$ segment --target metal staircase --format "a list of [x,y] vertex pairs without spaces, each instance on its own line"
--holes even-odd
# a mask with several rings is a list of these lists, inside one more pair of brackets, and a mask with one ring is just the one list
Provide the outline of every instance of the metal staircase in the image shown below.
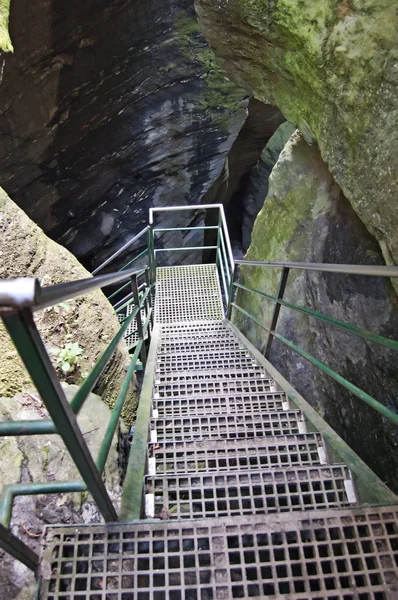
[[[38,596],[43,600],[68,599],[115,600],[214,600],[238,598],[270,598],[290,600],[382,600],[398,598],[398,499],[253,346],[226,317],[237,304],[233,297],[234,269],[229,270],[229,245],[226,228],[221,223],[218,235],[216,264],[160,267],[150,260],[150,272],[156,285],[153,328],[149,306],[151,283],[133,286],[131,296],[118,303],[125,311],[122,323],[129,318],[124,335],[146,365],[118,523],[48,527],[45,533],[44,572]],[[141,351],[146,337],[152,338],[147,355]]]

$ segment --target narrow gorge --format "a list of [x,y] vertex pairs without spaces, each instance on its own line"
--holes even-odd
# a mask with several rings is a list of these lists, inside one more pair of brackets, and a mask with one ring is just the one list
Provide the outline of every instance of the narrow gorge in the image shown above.
[[[2,279],[29,276],[47,285],[85,277],[147,225],[150,207],[223,204],[236,260],[398,266],[398,0],[175,0],[139,2],[135,0],[36,0],[4,0],[0,5],[0,269]],[[392,490],[398,493],[398,430],[389,421],[289,347],[274,339],[268,359],[279,371]],[[316,319],[310,314],[281,307],[277,331],[393,411],[398,413],[398,370],[395,352]],[[398,337],[398,279],[291,269],[284,300],[397,341]],[[109,302],[99,290],[91,296],[43,313],[37,326],[56,357],[73,338],[81,352],[79,367],[63,379],[69,394],[81,383],[117,330],[119,323]],[[49,445],[46,437],[24,446],[9,437],[1,441],[0,486],[16,481],[51,480],[64,465],[65,449]],[[1,324],[0,405],[1,419],[43,417],[43,405],[33,392],[31,382]],[[60,493],[46,503],[42,498],[18,501],[14,527],[29,541],[24,521],[29,513],[34,535],[45,523],[60,522],[54,506],[62,506],[62,523],[99,520],[93,505],[77,494],[66,505]],[[102,432],[102,422],[113,407],[130,356],[126,348],[119,348],[91,395],[87,427]],[[138,399],[136,378],[130,386],[120,431],[113,441],[113,466],[104,477],[120,501],[120,443],[131,432]],[[216,230],[156,234],[158,246],[181,246],[180,263],[190,264],[189,246],[217,246]],[[28,600],[33,592],[28,575],[0,552],[0,578],[5,581],[3,599]],[[238,283],[277,296],[281,270],[244,265],[235,269]],[[178,213],[159,213],[157,224],[169,228],[218,225],[214,212],[194,209]],[[274,304],[240,287],[236,296],[242,307],[270,327]],[[231,320],[263,354],[269,341],[265,328],[235,309]],[[215,249],[195,252],[195,261],[204,264],[215,261]],[[117,269],[145,246],[142,239],[124,254]],[[158,265],[174,265],[175,257],[159,253]]]

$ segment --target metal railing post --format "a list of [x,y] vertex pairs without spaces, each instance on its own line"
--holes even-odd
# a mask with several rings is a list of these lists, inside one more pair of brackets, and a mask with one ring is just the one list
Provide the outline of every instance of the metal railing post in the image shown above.
[[20,561],[33,571],[35,571],[39,564],[40,560],[39,556],[23,542],[15,536],[0,522],[0,547],[16,559]]
[[[151,310],[150,322],[151,328],[153,328],[154,322],[153,318],[152,293],[152,289],[151,285],[149,269],[145,269],[145,280],[147,288],[150,290],[148,294],[147,300],[146,300],[150,310]],[[148,331],[148,336],[149,334],[149,329]]]
[[279,286],[270,327],[270,332],[268,335],[267,345],[264,353],[264,357],[268,359],[270,352],[272,344],[273,338],[272,332],[276,330],[277,323],[281,307],[279,300],[283,299],[284,292],[285,290],[289,272],[289,268],[283,267],[280,279]]
[[131,283],[133,294],[134,303],[136,307],[138,307],[136,318],[138,334],[139,339],[143,341],[140,354],[142,364],[145,366],[146,360],[146,350],[144,336],[143,326],[142,321],[141,309],[137,279],[136,275],[131,278]]
[[148,231],[148,253],[149,257],[150,277],[151,283],[154,283],[156,279],[156,257],[154,249],[154,231],[153,224],[150,224]]
[[110,522],[119,520],[116,511],[108,494],[104,483],[77,423],[76,418],[61,386],[56,373],[33,319],[32,311],[28,308],[24,308],[9,315],[2,313],[2,319],[25,366],[48,411],[53,422],[76,466],[81,476],[105,520]]
[[234,294],[234,281],[235,281],[237,265],[235,263],[231,272],[231,278],[230,282],[228,299],[227,308],[227,317],[230,321],[231,317],[232,309],[232,305]]

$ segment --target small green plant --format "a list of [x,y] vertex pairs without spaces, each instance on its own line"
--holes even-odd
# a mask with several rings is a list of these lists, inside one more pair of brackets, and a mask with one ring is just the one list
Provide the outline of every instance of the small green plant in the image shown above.
[[73,372],[79,364],[80,360],[83,350],[78,343],[74,342],[69,342],[62,348],[53,350],[53,354],[57,359],[57,365],[62,371],[65,374]]

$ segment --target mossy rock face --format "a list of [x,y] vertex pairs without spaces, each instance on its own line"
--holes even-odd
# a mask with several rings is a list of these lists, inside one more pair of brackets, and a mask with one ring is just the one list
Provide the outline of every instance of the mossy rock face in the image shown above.
[[8,29],[9,16],[10,4],[10,0],[0,0],[0,52],[12,52],[13,48]]
[[349,0],[293,1],[235,0],[195,0],[199,21],[207,39],[228,75],[237,83],[250,89],[255,97],[267,103],[276,104],[288,120],[301,130],[309,141],[316,139],[322,156],[334,178],[367,228],[379,242],[386,262],[398,262],[398,164],[396,157],[398,150],[398,79],[396,67],[398,52],[397,3],[393,0],[371,0],[356,2]]
[[[384,264],[378,244],[366,229],[332,178],[315,145],[309,146],[300,134],[295,133],[282,151],[269,179],[269,193],[255,223],[246,259],[274,261],[368,264]],[[274,340],[270,360],[327,421],[353,448],[394,490],[398,489],[397,433],[380,415],[281,342]],[[282,307],[277,328],[278,333],[305,350],[387,406],[398,411],[396,392],[398,384],[398,373],[394,352],[299,312]],[[291,269],[284,299],[393,339],[398,339],[398,311],[397,298],[389,279],[301,271]],[[281,268],[246,267],[241,267],[241,282],[250,287],[273,295],[277,293]],[[237,303],[269,327],[273,312],[273,303],[252,293],[239,291]],[[262,352],[265,348],[268,336],[263,329],[236,311],[232,316],[236,324]]]
[[[37,277],[43,286],[90,277],[89,273],[85,270],[71,253],[48,238],[12,201],[0,188],[0,278]],[[102,292],[99,290],[49,309],[34,314],[36,323],[55,366],[56,366],[56,351],[65,347],[68,342],[76,342],[83,351],[75,369],[65,376],[59,371],[59,377],[70,383],[80,383],[96,362],[118,330],[119,324],[111,306]],[[11,397],[32,385],[29,377],[7,333],[1,323],[0,328],[0,341],[3,359],[0,363],[0,396]],[[129,361],[129,353],[122,342],[109,363],[99,382],[96,390],[109,406],[113,406],[125,376],[125,366]],[[135,393],[132,385],[123,414],[127,422],[131,423],[136,403]]]

